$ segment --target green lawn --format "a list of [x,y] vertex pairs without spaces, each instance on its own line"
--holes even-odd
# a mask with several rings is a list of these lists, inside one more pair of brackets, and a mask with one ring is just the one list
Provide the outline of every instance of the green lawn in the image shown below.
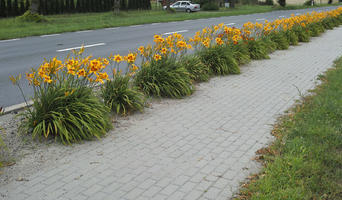
[[328,71],[326,75],[321,77],[323,84],[314,90],[315,95],[305,98],[301,104],[296,106],[291,114],[284,117],[274,130],[274,135],[278,138],[270,148],[261,150],[262,155],[262,159],[266,165],[262,173],[257,175],[241,193],[240,199],[264,200],[267,199],[286,199],[290,200],[317,199],[342,200],[342,57],[337,61],[334,69]]
[[[205,18],[238,15],[268,12],[280,9],[279,7],[251,5],[246,5],[242,6],[239,6],[234,9],[222,9],[219,11],[210,12],[204,11],[193,13],[181,13],[179,12],[171,14],[161,10],[141,11],[131,11],[127,12],[125,11],[121,12],[119,16],[114,15],[112,12],[100,13],[67,14],[46,16],[48,22],[40,23],[19,22],[14,18],[0,19],[0,39],[7,39],[30,36],[76,31],[84,30],[105,28],[110,27],[125,26],[141,24],[160,22],[179,21],[183,20]],[[290,7],[295,9],[304,8],[302,5],[297,7]]]

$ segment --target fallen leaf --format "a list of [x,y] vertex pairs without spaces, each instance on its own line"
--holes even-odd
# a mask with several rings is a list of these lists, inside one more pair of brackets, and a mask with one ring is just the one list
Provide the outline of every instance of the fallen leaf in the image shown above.
[[3,166],[6,166],[4,167],[8,166],[12,166],[16,164],[16,162],[9,162],[7,163],[3,163]]
[[17,181],[30,181],[28,179],[21,177],[20,177],[15,180]]

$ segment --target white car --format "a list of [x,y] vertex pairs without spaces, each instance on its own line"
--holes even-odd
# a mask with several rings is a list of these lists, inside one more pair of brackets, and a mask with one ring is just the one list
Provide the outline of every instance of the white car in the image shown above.
[[[178,1],[176,2],[171,5],[170,4],[170,8],[175,9],[177,11],[181,11],[185,12],[184,11],[189,13],[191,12],[200,11],[200,4],[194,4],[189,1]],[[167,6],[164,6],[163,9],[166,10]]]

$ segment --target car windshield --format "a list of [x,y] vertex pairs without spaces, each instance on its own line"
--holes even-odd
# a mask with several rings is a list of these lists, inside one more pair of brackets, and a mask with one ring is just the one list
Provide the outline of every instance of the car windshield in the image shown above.
[[175,2],[177,3],[172,4],[172,6],[175,6],[180,4],[180,2]]

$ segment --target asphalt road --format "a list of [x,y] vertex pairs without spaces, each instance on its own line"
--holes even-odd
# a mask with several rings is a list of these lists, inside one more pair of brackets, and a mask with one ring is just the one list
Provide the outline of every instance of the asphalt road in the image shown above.
[[[255,22],[256,21],[262,22],[265,20],[272,20],[283,17],[289,17],[292,13],[297,15],[315,10],[318,11],[324,11],[337,8],[336,7],[326,7],[297,10],[276,11],[265,13],[246,15],[224,17],[204,19],[190,20],[177,22],[159,23],[95,30],[83,31],[49,35],[21,38],[9,40],[0,40],[0,105],[5,107],[24,102],[18,89],[11,84],[8,76],[27,72],[33,67],[39,66],[45,58],[49,59],[56,56],[61,59],[65,58],[71,51],[70,49],[79,47],[85,45],[86,49],[84,55],[92,55],[95,57],[101,56],[106,57],[113,53],[127,54],[129,50],[133,50],[142,45],[152,43],[153,35],[158,34],[168,35],[177,32],[181,33],[186,37],[194,36],[195,32],[207,26],[222,23],[232,26],[239,27],[247,21]],[[23,81],[23,89],[26,96],[28,97],[32,96],[32,90],[26,85],[27,81]]]

